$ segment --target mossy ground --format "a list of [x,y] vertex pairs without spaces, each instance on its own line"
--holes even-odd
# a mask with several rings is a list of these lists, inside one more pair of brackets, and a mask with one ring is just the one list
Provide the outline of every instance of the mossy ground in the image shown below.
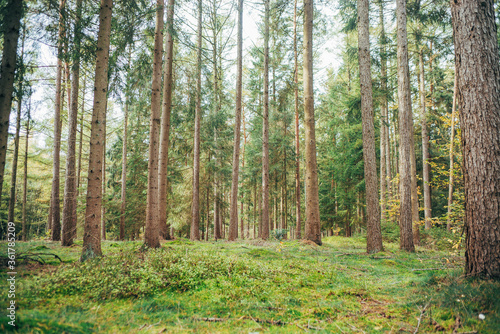
[[[419,334],[439,331],[459,333],[465,332],[500,333],[500,282],[468,279],[463,277],[463,258],[449,253],[418,248],[416,253],[411,254],[399,251],[397,244],[385,244],[385,252],[366,255],[364,238],[328,237],[320,247],[294,241],[276,242],[253,241],[208,243],[179,240],[164,243],[159,251],[140,252],[141,242],[103,242],[104,258],[82,264],[78,263],[81,245],[63,248],[56,243],[42,241],[17,243],[17,253],[56,253],[64,262],[45,256],[46,264],[31,263],[18,265],[16,300],[18,306],[15,332],[22,333],[290,333],[298,332],[341,333],[414,333],[420,316]],[[0,331],[11,330],[2,311]],[[6,310],[7,294],[2,292],[0,297],[1,309]],[[1,278],[5,283],[6,270],[2,269]],[[1,243],[0,248],[5,255],[6,243]],[[485,315],[484,321],[478,318],[479,314]]]

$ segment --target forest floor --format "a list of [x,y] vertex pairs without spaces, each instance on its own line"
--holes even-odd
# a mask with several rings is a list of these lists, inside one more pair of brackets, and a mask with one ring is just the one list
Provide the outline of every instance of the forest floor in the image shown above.
[[[141,242],[103,241],[103,257],[80,264],[81,241],[69,248],[63,248],[57,243],[44,241],[16,242],[16,251],[18,259],[16,284],[17,324],[15,332],[22,333],[340,333],[428,333],[441,331],[447,333],[500,333],[500,282],[474,280],[463,277],[463,257],[452,253],[419,248],[412,254],[399,251],[397,244],[385,243],[385,251],[368,256],[365,251],[365,238],[328,237],[320,247],[303,242],[291,241],[192,242],[181,240],[164,242],[159,250],[141,251]],[[1,317],[0,332],[13,331],[6,321],[7,290],[0,293]],[[3,265],[0,278],[4,283],[8,274]],[[0,254],[6,254],[7,243],[0,243]]]

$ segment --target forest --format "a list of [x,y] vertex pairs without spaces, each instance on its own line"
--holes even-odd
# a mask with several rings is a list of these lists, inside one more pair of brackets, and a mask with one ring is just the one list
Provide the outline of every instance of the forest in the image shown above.
[[2,281],[7,283],[0,295],[2,331],[21,333],[278,333],[313,332],[336,333],[496,333],[500,332],[500,51],[500,5],[496,0],[290,0],[123,0],[0,0],[0,256]]

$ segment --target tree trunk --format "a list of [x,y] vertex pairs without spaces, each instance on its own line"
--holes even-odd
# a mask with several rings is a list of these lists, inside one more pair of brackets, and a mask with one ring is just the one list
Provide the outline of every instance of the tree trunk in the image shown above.
[[[159,181],[159,232],[162,238],[166,240],[170,240],[169,226],[167,224],[167,194],[168,172],[169,134],[170,136],[170,120],[172,104],[172,76],[173,72],[172,68],[173,62],[173,32],[174,26],[173,24],[175,0],[169,0],[167,6],[167,23],[165,49],[165,58],[163,98],[163,103],[161,125],[161,131],[159,167],[159,173],[158,177]],[[199,228],[196,230],[197,236],[196,240],[199,240]],[[193,233],[193,228],[190,232]]]
[[[124,109],[123,141],[122,146],[122,163],[121,186],[121,203],[120,226],[120,232],[119,239],[124,242],[125,236],[125,222],[126,200],[126,184],[127,162],[127,143],[128,135],[127,137],[129,105],[128,91],[127,93]],[[127,67],[130,68],[130,66]]]
[[99,225],[100,221],[102,198],[102,160],[104,148],[103,145],[104,124],[108,86],[108,67],[112,9],[113,0],[101,0],[99,16],[99,27],[97,45],[93,110],[91,127],[88,184],[83,243],[81,261],[98,256],[102,255],[101,249],[100,230]]
[[[106,113],[103,119],[103,147],[102,168],[103,172],[102,177],[102,203],[101,210],[102,208],[101,221],[101,228],[102,230],[101,235],[103,240],[106,240],[106,149],[107,125],[106,118],[107,118]],[[107,101],[106,99],[106,111],[107,109]]]
[[294,91],[295,113],[295,146],[296,160],[295,181],[296,227],[296,239],[301,239],[301,212],[300,189],[300,151],[299,128],[299,105],[298,82],[298,61],[297,38],[297,0],[295,0],[294,5]]
[[23,190],[23,194],[22,217],[22,241],[27,241],[27,215],[26,217],[27,209],[27,190],[28,168],[28,147],[29,139],[30,125],[31,99],[30,101],[28,111],[26,127],[25,151],[24,160],[24,171]]
[[390,163],[389,138],[389,129],[388,108],[387,75],[387,57],[386,44],[387,44],[384,19],[383,2],[379,0],[379,13],[380,11],[379,22],[381,31],[380,34],[380,45],[381,81],[380,85],[381,90],[380,113],[380,167],[381,209],[381,220],[383,221],[387,220],[387,213],[386,213],[388,196],[391,191],[391,186],[390,182],[391,178]]
[[457,95],[458,75],[457,70],[455,70],[454,87],[454,92],[452,105],[451,126],[450,149],[449,157],[450,157],[449,182],[448,200],[447,223],[447,230],[450,231],[451,229],[451,222],[452,222],[451,218],[453,199],[454,175],[453,171],[454,169],[454,152],[455,130],[455,123],[456,111]]
[[[16,129],[14,141],[14,148],[12,166],[11,184],[10,193],[9,205],[8,212],[8,222],[15,222],[15,213],[16,195],[17,173],[19,150],[19,142],[21,122],[22,95],[22,94],[22,77],[19,84],[18,101],[16,123]],[[21,55],[21,62],[22,60],[22,53]]]
[[86,78],[85,75],[83,79],[82,100],[81,114],[80,121],[80,126],[79,147],[78,161],[77,176],[77,196],[78,198],[81,180],[80,175],[81,177],[82,163],[83,139],[84,124],[85,106],[85,102],[86,82]]
[[[196,89],[195,130],[194,136],[193,163],[193,179],[192,210],[191,233],[191,240],[198,240],[197,233],[192,231],[199,230],[200,213],[199,202],[200,185],[199,181],[200,167],[200,142],[201,120],[201,77],[202,55],[202,0],[198,0],[198,29],[197,52],[197,71],[196,76],[197,80]],[[209,219],[207,218],[206,240],[208,241],[208,233]],[[208,189],[207,191],[207,202],[208,200]],[[208,205],[207,207],[207,213],[208,211]]]
[[500,105],[500,63],[497,39],[497,28],[494,16],[494,0],[486,0],[481,2],[471,1],[463,1],[451,2],[457,75],[458,79],[458,102],[462,132],[463,164],[465,195],[466,267],[466,275],[500,279]]
[[426,230],[430,229],[432,225],[431,208],[430,175],[429,148],[429,139],[427,127],[427,115],[425,101],[425,83],[424,68],[423,49],[421,48],[419,52],[420,84],[419,94],[420,96],[421,120],[422,134],[422,143],[423,165],[423,179],[424,201],[425,225]]
[[269,157],[269,14],[269,0],[264,0],[265,9],[264,26],[264,71],[263,75],[264,79],[263,86],[264,84],[263,109],[263,130],[262,149],[263,153],[262,162],[262,201],[261,222],[259,232],[260,237],[266,241],[269,237]]
[[412,118],[410,88],[410,82],[408,58],[408,47],[406,21],[406,0],[396,0],[397,8],[396,7],[397,22],[397,53],[398,87],[399,117],[400,149],[400,248],[410,252],[415,252],[413,240],[412,220],[411,181],[411,148],[413,132],[412,129]]
[[148,172],[146,219],[144,241],[146,246],[152,248],[156,248],[160,247],[159,236],[159,181],[159,165],[158,161],[159,157],[159,139],[160,131],[161,89],[162,67],[163,39],[163,24],[164,0],[156,0],[156,24],[154,46],[154,58],[152,87],[151,110],[150,133]]
[[76,12],[74,36],[74,49],[72,69],[71,96],[71,100],[69,109],[68,126],[68,142],[65,183],[62,228],[62,246],[69,246],[73,244],[73,240],[76,235],[77,215],[77,203],[76,156],[76,143],[78,112],[78,102],[80,71],[80,58],[81,24],[82,0],[77,0],[76,5]]
[[[363,141],[363,150],[364,168],[366,192],[366,204],[368,217],[367,228],[367,253],[376,253],[383,249],[382,243],[381,226],[379,209],[377,170],[375,146],[375,135],[373,113],[372,82],[371,73],[369,31],[369,0],[358,0],[358,47],[360,78],[361,104],[362,113]],[[385,196],[385,186],[382,194]],[[381,182],[384,187],[386,182]]]
[[319,207],[318,178],[318,174],[316,158],[315,125],[314,110],[313,77],[313,36],[312,32],[313,26],[313,0],[304,0],[304,54],[303,58],[304,68],[304,114],[305,118],[306,166],[306,215],[305,238],[318,244],[321,245],[321,241]]
[[63,97],[61,99],[62,91],[62,77],[63,63],[62,59],[63,55],[63,40],[66,33],[64,20],[65,18],[65,12],[66,0],[61,0],[59,6],[59,22],[58,45],[58,56],[56,78],[55,114],[54,119],[54,140],[53,163],[53,173],[51,197],[51,215],[49,218],[49,224],[51,227],[51,241],[60,241],[61,237],[60,212],[60,197],[59,193],[60,183],[60,157],[61,135],[61,109]]
[[228,240],[233,241],[238,237],[238,210],[237,205],[238,191],[239,165],[240,143],[241,114],[242,98],[242,41],[243,19],[243,0],[238,0],[238,26],[237,49],[237,70],[236,93],[235,129],[234,131],[233,160],[232,164],[233,168],[232,173],[231,199],[230,206],[230,212],[229,233]]
[[4,14],[2,26],[3,30],[3,51],[0,72],[0,201],[2,192],[6,159],[8,140],[8,133],[10,113],[12,106],[12,96],[13,94],[16,65],[18,41],[20,28],[20,22],[23,11],[23,1],[19,0],[9,0],[3,9]]
[[412,220],[413,228],[412,228],[414,243],[416,245],[420,245],[420,232],[419,225],[420,227],[419,216],[419,206],[418,197],[417,182],[416,159],[415,146],[413,132],[414,127],[413,126],[413,118],[411,124],[412,133],[411,138],[411,159],[410,163],[411,169],[411,191],[412,213]]

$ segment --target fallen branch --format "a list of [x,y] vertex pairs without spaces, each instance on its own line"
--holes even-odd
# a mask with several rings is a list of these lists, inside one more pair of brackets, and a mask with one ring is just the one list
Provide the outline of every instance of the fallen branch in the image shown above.
[[421,311],[421,313],[418,319],[417,327],[416,328],[414,332],[414,334],[417,334],[419,327],[420,326],[422,317],[425,312],[426,308],[428,307],[429,303],[424,306],[424,307]]
[[196,320],[210,322],[224,322],[228,319],[220,318],[198,318],[194,320]]
[[441,270],[445,270],[454,269],[457,267],[452,267],[448,268],[424,268],[420,269],[416,268],[417,269],[411,269],[411,271],[428,271]]

